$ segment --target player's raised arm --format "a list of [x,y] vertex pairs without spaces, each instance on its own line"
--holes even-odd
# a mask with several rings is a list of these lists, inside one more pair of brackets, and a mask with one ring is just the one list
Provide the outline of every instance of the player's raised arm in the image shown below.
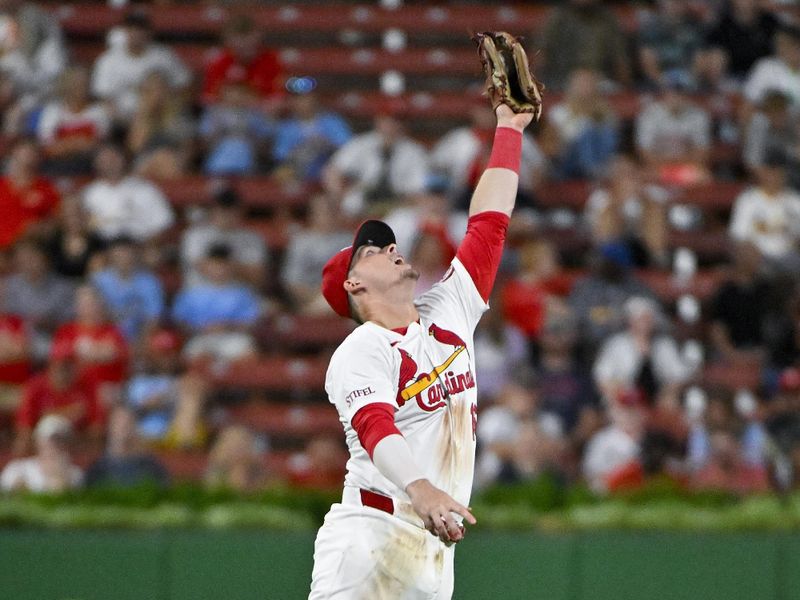
[[497,124],[489,162],[477,185],[470,202],[467,232],[457,251],[457,258],[469,274],[485,305],[491,293],[501,258],[510,216],[514,208],[518,188],[521,159],[523,132],[532,121],[538,119],[542,111],[541,85],[530,72],[524,49],[514,37],[504,32],[489,32],[475,36],[486,74],[488,95],[496,112]]
[[523,131],[534,119],[538,120],[542,112],[542,91],[544,87],[531,73],[526,53],[519,40],[505,32],[485,32],[475,36],[486,77],[487,93],[497,115],[497,125],[490,160],[475,190],[470,204],[469,215],[473,216],[483,212],[494,211],[510,216],[514,206],[518,185]]
[[477,185],[470,202],[469,215],[471,217],[482,212],[490,211],[501,212],[510,217],[514,207],[518,187],[523,131],[533,119],[533,115],[528,113],[517,114],[507,105],[501,104],[496,107],[497,125],[489,162]]

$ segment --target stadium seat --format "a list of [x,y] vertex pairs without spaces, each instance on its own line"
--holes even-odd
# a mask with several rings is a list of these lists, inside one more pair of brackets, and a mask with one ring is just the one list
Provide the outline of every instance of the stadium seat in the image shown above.
[[233,407],[228,411],[228,416],[231,420],[245,425],[257,431],[273,436],[306,438],[323,433],[341,433],[341,426],[335,408],[329,404],[324,404],[305,406],[296,404],[277,404],[269,402],[257,401]]

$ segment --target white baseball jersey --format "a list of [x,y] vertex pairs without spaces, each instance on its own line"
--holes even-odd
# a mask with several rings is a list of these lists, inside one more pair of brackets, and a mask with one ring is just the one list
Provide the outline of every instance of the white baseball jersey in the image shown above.
[[461,504],[468,505],[472,486],[476,440],[477,410],[473,333],[482,313],[488,308],[463,264],[455,257],[443,279],[414,301],[420,321],[410,324],[404,334],[367,322],[352,332],[334,353],[327,372],[325,387],[330,400],[337,408],[343,425],[350,454],[344,485],[373,491],[409,503],[408,496],[380,473],[361,444],[350,422],[357,411],[368,404],[382,402],[395,407],[395,424],[405,438],[418,465],[432,484],[446,492]]

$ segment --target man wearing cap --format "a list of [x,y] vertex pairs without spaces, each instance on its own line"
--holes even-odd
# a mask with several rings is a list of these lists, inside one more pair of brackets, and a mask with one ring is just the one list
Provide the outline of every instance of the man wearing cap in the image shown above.
[[365,598],[450,598],[453,591],[453,545],[464,537],[463,519],[474,525],[475,519],[467,507],[473,478],[477,416],[473,332],[488,303],[517,191],[523,129],[531,122],[531,115],[515,114],[505,105],[499,105],[492,155],[471,200],[467,233],[442,280],[415,300],[414,291],[419,274],[399,253],[392,230],[380,221],[365,221],[357,231],[352,245],[333,256],[323,270],[322,293],[335,312],[361,324],[333,354],[326,378],[326,392],[339,413],[350,453],[342,500],[331,508],[316,539],[310,600]]

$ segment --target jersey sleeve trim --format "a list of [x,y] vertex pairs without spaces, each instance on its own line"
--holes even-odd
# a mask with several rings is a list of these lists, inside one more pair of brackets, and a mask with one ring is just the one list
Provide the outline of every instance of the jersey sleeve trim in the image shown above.
[[402,435],[396,425],[394,419],[394,408],[391,404],[378,402],[367,405],[359,409],[353,417],[350,423],[357,434],[362,447],[366,450],[371,459],[376,445],[387,436],[395,434]]

